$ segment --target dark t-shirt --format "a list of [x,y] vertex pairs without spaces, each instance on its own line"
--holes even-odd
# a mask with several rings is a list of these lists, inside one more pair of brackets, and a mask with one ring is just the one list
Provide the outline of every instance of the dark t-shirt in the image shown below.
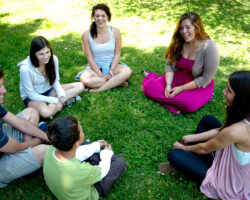
[[[8,112],[7,109],[5,109],[1,104],[0,107],[0,148],[1,148],[6,145],[6,144],[8,141],[8,136],[7,136],[3,133],[2,126],[2,122],[1,120],[7,113]],[[0,152],[0,157],[2,156],[2,152]]]

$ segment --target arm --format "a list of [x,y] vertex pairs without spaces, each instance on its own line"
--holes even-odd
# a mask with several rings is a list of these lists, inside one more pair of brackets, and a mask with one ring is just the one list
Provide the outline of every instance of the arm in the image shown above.
[[59,100],[62,97],[66,97],[65,91],[63,89],[59,81],[60,80],[59,75],[59,66],[58,59],[55,55],[54,58],[56,77],[55,81],[53,85],[53,87],[55,90],[57,94]]
[[197,134],[192,134],[184,136],[183,136],[182,140],[182,144],[186,145],[186,144],[195,142],[199,142],[206,141],[214,137],[219,133],[219,129],[213,129],[211,130]]
[[204,143],[201,143],[194,145],[189,146],[185,146],[177,142],[174,143],[174,148],[178,148],[193,152],[199,154],[205,154],[213,152],[217,150],[222,149],[226,147],[235,143],[240,143],[245,141],[247,137],[246,136],[237,126],[232,125],[232,126],[222,129],[216,136]]
[[100,156],[101,160],[98,166],[99,167],[101,168],[101,177],[104,178],[108,173],[110,169],[111,160],[111,156],[112,157],[114,153],[113,153],[112,149],[105,148],[105,149],[101,151]]
[[188,83],[181,86],[175,87],[169,90],[169,97],[174,97],[180,93],[186,90],[191,90],[197,88],[196,82],[194,81],[192,81]]
[[99,153],[100,151],[100,146],[98,142],[92,142],[94,143],[79,146],[76,150],[76,158],[81,161],[83,161],[87,159],[95,153]]
[[29,135],[33,137],[39,138],[47,142],[49,142],[47,135],[42,131],[38,128],[28,121],[20,118],[16,116],[9,112],[1,119],[5,122],[9,124],[15,128],[19,130],[25,134]]
[[15,140],[10,137],[9,136],[8,141],[1,149],[0,147],[0,152],[11,153],[16,153],[16,152],[24,150],[31,146],[35,146],[41,143],[41,140],[37,138],[34,138],[28,141],[21,143],[19,143]]
[[85,55],[92,70],[100,77],[102,77],[102,73],[100,69],[98,67],[94,60],[94,59],[89,43],[89,33],[87,30],[82,36],[82,47],[84,51]]
[[22,84],[26,94],[30,100],[31,99],[33,101],[42,101],[50,103],[57,103],[58,101],[58,99],[54,97],[49,97],[42,95],[41,95],[35,91],[32,83],[31,76],[31,75],[27,69],[25,69],[25,66],[21,66],[20,69],[20,80]]
[[170,97],[170,91],[172,86],[172,82],[174,74],[174,72],[166,72],[165,76],[166,82],[165,95],[166,97]]
[[195,80],[197,86],[205,88],[211,81],[214,77],[217,71],[219,64],[219,55],[218,50],[215,43],[214,42],[210,40],[205,46],[206,49],[205,50],[203,62],[203,69],[202,74],[194,79],[194,82]]
[[118,64],[120,59],[121,51],[122,40],[120,30],[114,27],[113,26],[113,31],[115,38],[115,47],[114,56],[112,62],[112,64],[110,68],[111,74],[113,77],[113,72]]

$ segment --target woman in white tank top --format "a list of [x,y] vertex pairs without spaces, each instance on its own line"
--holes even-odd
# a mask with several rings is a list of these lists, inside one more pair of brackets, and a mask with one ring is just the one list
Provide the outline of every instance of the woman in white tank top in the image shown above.
[[95,20],[91,25],[89,30],[83,33],[82,38],[82,44],[85,55],[88,61],[88,65],[85,70],[79,73],[76,77],[76,79],[81,81],[86,87],[90,88],[88,92],[98,92],[107,90],[111,88],[114,88],[126,82],[132,73],[131,69],[123,63],[119,62],[121,51],[121,35],[119,29],[113,27],[107,26],[107,22],[111,20],[111,14],[109,9],[107,5],[102,4],[98,4],[92,8],[92,12],[91,17]]

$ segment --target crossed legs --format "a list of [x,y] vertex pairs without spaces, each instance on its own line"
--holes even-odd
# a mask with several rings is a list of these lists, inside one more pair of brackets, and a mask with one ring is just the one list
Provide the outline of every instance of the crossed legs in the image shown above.
[[94,92],[98,92],[105,91],[109,89],[114,88],[122,84],[131,76],[132,72],[132,71],[129,67],[118,64],[114,71],[114,76],[112,77],[107,81],[106,81],[97,75],[94,71],[90,69],[85,71],[80,77],[80,80],[86,87],[93,88],[93,89],[89,91]]
[[[28,107],[36,108],[35,109],[39,111],[40,116],[44,118],[48,118],[55,115],[59,110],[58,106],[55,104],[50,104],[46,102],[38,101],[30,101],[28,105]],[[65,84],[61,85],[65,92],[67,100],[68,100],[76,96],[82,92],[84,91],[84,85],[80,82],[75,82],[73,83]],[[52,90],[51,96],[57,97],[55,90]]]

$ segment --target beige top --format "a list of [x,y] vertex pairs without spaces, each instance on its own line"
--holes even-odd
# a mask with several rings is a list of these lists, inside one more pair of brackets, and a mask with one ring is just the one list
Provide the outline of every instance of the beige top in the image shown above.
[[[218,50],[215,43],[211,40],[208,40],[208,41],[204,43],[202,47],[197,51],[193,68],[192,69],[192,74],[196,83],[198,87],[202,87],[205,88],[213,79],[217,71],[219,64],[219,57]],[[167,60],[165,67],[165,72],[174,72],[178,69],[176,66],[176,62],[172,63],[168,61]]]

